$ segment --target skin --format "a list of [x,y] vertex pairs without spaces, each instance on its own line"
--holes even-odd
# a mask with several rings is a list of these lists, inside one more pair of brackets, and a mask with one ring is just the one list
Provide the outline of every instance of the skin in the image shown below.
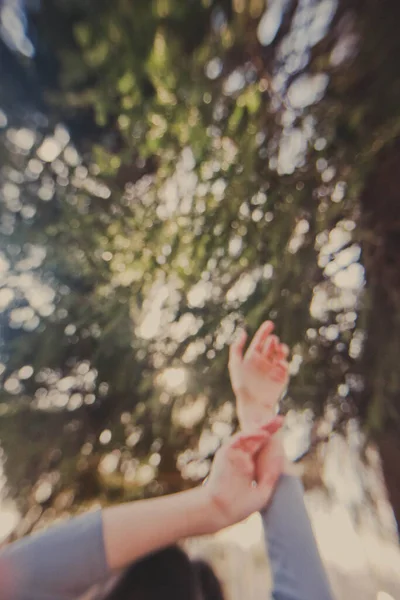
[[[138,501],[104,509],[103,514],[103,532],[107,562],[111,570],[122,569],[142,556],[187,537],[209,534],[240,521],[254,512],[264,508],[272,494],[283,467],[283,456],[275,451],[272,441],[282,423],[281,417],[275,417],[259,427],[232,437],[217,453],[206,485],[188,491],[149,500]],[[264,451],[264,470],[257,469],[258,456]]]
[[103,515],[105,547],[108,562],[111,569],[120,569],[148,553],[187,537],[212,533],[240,521],[254,512],[265,508],[270,499],[282,471],[291,473],[292,469],[284,454],[282,441],[278,432],[283,420],[275,416],[278,402],[288,383],[288,349],[273,332],[274,326],[271,321],[265,321],[259,328],[249,346],[248,350],[244,352],[247,336],[242,331],[230,349],[229,370],[233,389],[236,396],[238,415],[242,430],[217,452],[206,486],[169,496],[136,502],[105,509]]
[[241,426],[243,430],[251,429],[259,423],[261,419],[265,420],[267,416],[272,416],[276,411],[276,406],[288,383],[288,372],[289,366],[287,361],[288,349],[285,344],[281,344],[279,338],[272,334],[275,325],[270,321],[266,321],[260,327],[254,336],[246,352],[244,352],[247,336],[246,331],[241,331],[236,340],[230,347],[229,370],[232,387],[236,397],[238,414]]
[[[250,431],[266,419],[271,418],[276,414],[279,401],[288,384],[289,378],[289,365],[287,361],[289,350],[286,344],[281,343],[278,337],[273,334],[274,324],[270,321],[265,321],[256,332],[246,352],[244,350],[247,338],[246,332],[242,330],[230,347],[229,364],[229,370],[232,388],[235,394],[238,418],[242,431]],[[282,439],[279,435],[274,437],[269,450],[270,454],[284,455]],[[265,452],[261,452],[259,457],[258,468],[261,472],[268,468],[268,460]],[[284,461],[284,471],[289,474],[295,474],[295,469],[285,456]]]
[[[237,398],[238,412],[243,431],[232,437],[216,454],[210,474],[205,485],[176,494],[153,499],[133,502],[107,508],[102,511],[103,535],[106,558],[110,570],[119,571],[147,554],[179,541],[183,538],[212,533],[242,520],[254,512],[264,509],[270,500],[282,472],[287,469],[279,432],[283,418],[276,416],[276,406],[287,384],[288,378],[287,349],[272,332],[274,324],[267,322],[262,325],[245,353],[246,336],[243,332],[231,348],[229,366],[233,388]],[[17,581],[11,571],[12,566],[7,561],[0,563],[2,590],[12,591],[10,586]]]

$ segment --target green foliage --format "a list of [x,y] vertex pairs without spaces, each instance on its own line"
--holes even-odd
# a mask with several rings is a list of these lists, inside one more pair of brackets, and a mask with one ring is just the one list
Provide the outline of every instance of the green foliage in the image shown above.
[[[386,58],[400,51],[390,9],[375,28],[376,13],[373,4],[361,12],[357,2],[320,3],[320,8],[290,1],[272,40],[262,46],[262,3],[153,1],[136,3],[88,1],[84,3],[44,2],[41,10],[28,16],[37,40],[37,55],[17,67],[12,79],[29,77],[36,92],[21,122],[10,109],[0,138],[2,202],[2,335],[3,387],[0,398],[0,442],[5,452],[10,494],[18,498],[23,511],[36,505],[61,511],[63,494],[76,499],[73,508],[97,498],[104,502],[179,489],[204,476],[208,467],[206,436],[215,444],[236,425],[226,368],[227,347],[236,326],[245,320],[252,333],[264,318],[274,318],[278,332],[293,348],[293,379],[283,406],[310,408],[317,421],[330,406],[336,416],[332,427],[344,430],[350,417],[380,434],[399,417],[394,361],[390,362],[390,391],[383,382],[381,395],[370,395],[367,372],[382,372],[378,361],[365,366],[363,344],[369,333],[373,264],[368,262],[366,282],[359,251],[375,233],[375,225],[364,221],[359,199],[380,151],[398,135],[400,89],[397,62]],[[51,484],[49,497],[42,501],[36,491],[46,482]],[[0,108],[8,104],[9,80],[0,94]],[[33,435],[36,441],[29,448],[20,441]],[[43,422],[43,435],[30,431]],[[389,314],[398,314],[398,306],[390,305]],[[32,118],[39,110],[48,120]]]

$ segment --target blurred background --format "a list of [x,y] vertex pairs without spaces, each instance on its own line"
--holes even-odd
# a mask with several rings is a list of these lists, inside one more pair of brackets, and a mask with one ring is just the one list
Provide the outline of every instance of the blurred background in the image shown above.
[[[400,597],[399,527],[400,523],[400,114],[400,3],[390,0],[0,0],[0,374],[0,541],[16,539],[66,516],[100,505],[173,492],[195,485],[207,475],[215,448],[238,426],[227,371],[227,348],[237,326],[245,322],[251,335],[265,318],[275,320],[277,332],[291,348],[291,382],[281,406],[287,417],[286,450],[298,464],[321,549],[338,597],[386,600]],[[213,556],[232,598],[264,599],[269,586],[259,520],[255,517],[211,540],[191,542],[192,550]]]

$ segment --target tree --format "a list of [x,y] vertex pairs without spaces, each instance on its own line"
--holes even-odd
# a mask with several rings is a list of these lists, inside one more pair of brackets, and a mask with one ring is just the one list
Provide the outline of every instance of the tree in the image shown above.
[[[235,326],[245,318],[252,330],[267,316],[276,319],[278,332],[294,347],[293,368],[302,366],[292,381],[283,409],[296,405],[313,410],[316,432],[328,409],[335,414],[330,429],[345,433],[348,421],[355,418],[379,447],[390,498],[399,523],[398,479],[395,471],[398,418],[396,349],[399,343],[395,240],[397,223],[396,182],[399,75],[395,59],[399,51],[393,16],[399,10],[394,2],[363,2],[269,3],[265,12],[263,2],[142,2],[134,13],[123,1],[112,3],[44,2],[40,11],[29,14],[29,32],[37,50],[31,62],[18,62],[18,81],[29,81],[36,91],[34,108],[47,117],[47,124],[6,127],[1,143],[6,204],[2,220],[9,271],[4,298],[11,298],[3,317],[4,392],[0,439],[5,450],[10,491],[19,498],[23,509],[38,502],[35,493],[47,481],[50,494],[42,504],[54,508],[62,495],[73,489],[77,502],[106,495],[107,501],[138,490],[127,483],[137,467],[132,455],[143,461],[142,479],[153,478],[155,465],[159,484],[168,490],[185,485],[179,473],[194,478],[205,474],[208,437],[221,437],[234,426],[225,349]],[[15,276],[22,262],[53,296],[42,313],[32,315],[32,300]],[[31,450],[35,468],[20,458],[19,440],[28,426],[37,429],[46,418],[52,431]],[[162,387],[183,375],[182,364],[190,375],[186,385],[169,392]],[[392,182],[384,207],[376,198],[390,172]],[[161,489],[138,478],[139,489],[152,494]],[[28,498],[21,490],[22,481],[35,492]],[[54,448],[61,438],[60,453],[55,467]],[[199,440],[204,459],[195,459]],[[12,101],[6,115],[12,123]]]

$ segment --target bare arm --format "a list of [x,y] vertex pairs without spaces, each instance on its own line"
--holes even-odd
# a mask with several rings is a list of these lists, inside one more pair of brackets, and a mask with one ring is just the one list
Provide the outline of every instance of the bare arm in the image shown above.
[[[121,569],[143,555],[184,538],[212,533],[241,520],[265,506],[282,471],[282,461],[280,456],[272,455],[268,472],[261,477],[257,477],[256,466],[257,457],[262,448],[269,452],[274,436],[281,424],[281,419],[277,417],[253,432],[238,434],[217,452],[206,486],[165,497],[137,502],[106,509],[103,514],[104,540],[107,561],[111,569]],[[258,486],[252,486],[256,479]]]
[[[293,476],[295,469],[285,457],[284,473],[279,481],[271,501],[261,513],[273,577],[273,590],[272,597],[276,600],[329,600],[333,598],[327,577],[321,560],[303,499],[303,490],[300,480]],[[272,335],[274,325],[268,321],[261,325],[250,344],[248,350],[244,353],[246,338],[244,331],[231,347],[229,363],[232,386],[236,396],[238,417],[243,431],[253,428],[257,422],[275,413],[279,400],[288,382],[288,364],[286,360],[288,349],[276,336]],[[268,454],[262,451],[258,460],[260,473],[267,468],[273,451],[283,453],[283,445],[278,433],[272,441],[272,447]]]
[[189,491],[155,499],[133,502],[105,509],[74,518],[10,545],[0,555],[0,596],[2,600],[21,600],[34,590],[33,600],[45,598],[75,598],[83,594],[94,585],[105,582],[114,570],[118,570],[127,566],[136,559],[150,552],[186,537],[212,532],[218,522],[205,489],[201,487]]
[[6,547],[0,554],[1,600],[21,600],[28,597],[37,600],[52,598],[71,600],[83,594],[92,586],[102,582],[116,570],[126,567],[133,561],[151,552],[184,538],[213,532],[240,520],[263,507],[272,493],[271,480],[275,483],[281,471],[280,461],[272,461],[276,468],[254,488],[253,481],[257,479],[256,470],[256,457],[261,449],[268,446],[274,433],[280,425],[279,419],[275,419],[262,428],[252,432],[235,436],[217,452],[207,485],[173,495],[116,506],[75,518]]
[[201,535],[213,532],[216,526],[206,490],[202,487],[164,497],[130,503],[108,508],[103,511],[104,546],[108,564],[111,569],[120,569],[150,552],[168,545],[184,538]]

